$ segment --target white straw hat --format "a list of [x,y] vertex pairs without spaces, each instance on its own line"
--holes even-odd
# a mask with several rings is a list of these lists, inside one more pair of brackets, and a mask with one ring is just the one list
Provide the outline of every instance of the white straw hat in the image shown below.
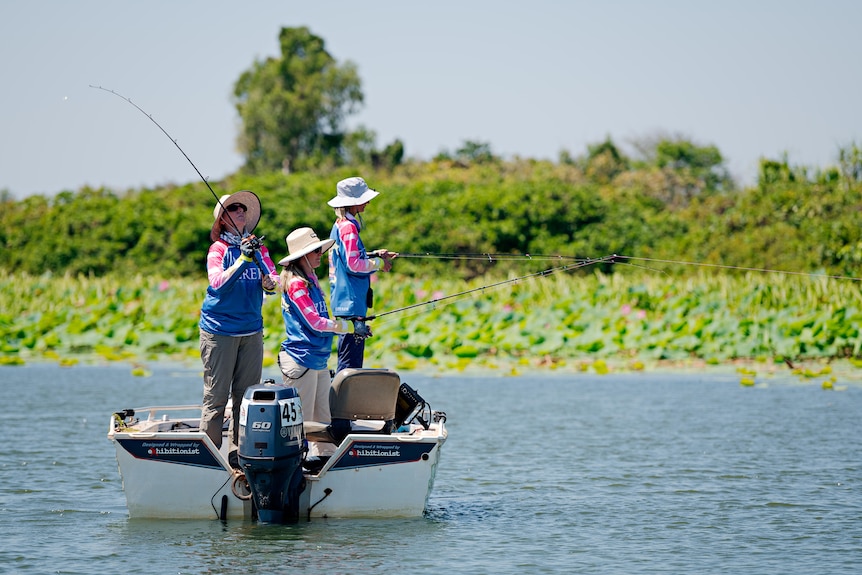
[[336,241],[332,239],[320,240],[314,231],[308,227],[303,227],[292,231],[285,239],[288,249],[289,255],[279,260],[278,264],[283,266],[321,247],[323,253],[329,250]]
[[380,193],[369,188],[363,178],[359,177],[352,177],[337,182],[337,195],[327,203],[333,208],[354,206],[363,204],[368,202]]
[[[212,241],[218,241],[221,228],[220,219],[226,208],[233,204],[241,204],[246,207],[245,218],[245,231],[251,233],[256,227],[260,220],[261,206],[258,196],[250,191],[245,190],[225,195],[220,198],[213,211],[214,220],[210,236]],[[230,229],[231,233],[237,233],[236,229]],[[230,224],[230,219],[228,219],[228,227],[233,228]],[[239,230],[240,236],[244,230]]]

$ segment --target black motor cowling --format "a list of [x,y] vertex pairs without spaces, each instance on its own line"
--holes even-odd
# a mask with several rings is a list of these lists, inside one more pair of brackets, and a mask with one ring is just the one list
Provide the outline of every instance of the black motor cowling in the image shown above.
[[295,388],[271,384],[251,386],[244,395],[241,408],[238,453],[239,461],[248,481],[260,522],[281,523],[293,522],[298,519],[299,496],[305,487],[301,464],[305,441],[300,399]]

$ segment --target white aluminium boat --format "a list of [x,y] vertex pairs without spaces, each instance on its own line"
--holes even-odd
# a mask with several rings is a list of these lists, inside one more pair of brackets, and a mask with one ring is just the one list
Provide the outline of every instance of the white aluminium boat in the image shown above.
[[[112,415],[107,436],[114,444],[130,518],[177,518],[254,519],[266,522],[287,522],[311,518],[406,517],[423,515],[433,486],[441,449],[447,437],[445,413],[434,410],[392,370],[348,369],[336,375],[329,395],[333,422],[303,422],[300,402],[294,388],[274,384],[271,380],[246,391],[241,411],[238,470],[229,466],[226,436],[220,451],[199,427],[201,406],[157,406],[121,410]],[[304,460],[308,438],[336,443],[337,451],[317,470]]]

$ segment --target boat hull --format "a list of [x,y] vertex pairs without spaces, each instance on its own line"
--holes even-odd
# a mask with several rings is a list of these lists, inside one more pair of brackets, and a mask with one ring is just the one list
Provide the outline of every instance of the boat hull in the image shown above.
[[431,437],[349,435],[319,474],[306,476],[307,486],[300,499],[300,508],[307,510],[307,517],[351,518],[370,517],[406,517],[421,516],[427,507],[428,497],[432,491],[440,456],[440,452],[445,436]]
[[[251,503],[236,496],[232,488],[234,476],[223,459],[205,433],[190,433],[117,434],[113,439],[130,518],[181,518],[185,519],[238,518],[251,517]],[[170,453],[187,452],[172,458]]]
[[[112,419],[108,437],[114,444],[130,518],[195,519],[254,519],[255,513],[243,476],[230,468],[227,460],[226,437],[221,450],[217,449],[208,436],[197,429],[198,420],[193,418],[177,419],[170,416],[171,407],[135,409],[138,414],[149,413],[148,419],[131,426],[118,426],[116,418]],[[335,518],[413,517],[424,514],[436,474],[441,448],[448,436],[443,419],[428,428],[415,424],[408,431],[386,435],[380,434],[351,433],[317,474],[305,474],[306,485],[299,499],[299,519],[320,517]]]

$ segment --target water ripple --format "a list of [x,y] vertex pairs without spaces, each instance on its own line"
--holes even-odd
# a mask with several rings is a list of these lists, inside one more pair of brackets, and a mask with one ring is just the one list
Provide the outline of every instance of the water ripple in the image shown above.
[[[426,377],[412,373],[409,379],[435,407],[447,410],[451,437],[445,446],[426,517],[407,520],[316,521],[286,526],[270,526],[247,522],[129,520],[112,446],[104,437],[111,410],[158,403],[197,403],[201,387],[199,370],[156,366],[144,385],[124,367],[29,367],[1,368],[0,415],[4,431],[15,430],[15,437],[0,454],[0,527],[4,537],[0,565],[16,573],[282,573],[453,572],[461,574],[596,573],[636,575],[660,573],[847,574],[858,572],[862,539],[862,439],[857,428],[862,415],[862,390],[851,388],[837,396],[813,387],[772,382],[768,388],[742,389],[735,379],[674,375],[487,377]],[[31,413],[44,413],[46,396],[64,408],[51,414],[51,432],[32,425]]]

